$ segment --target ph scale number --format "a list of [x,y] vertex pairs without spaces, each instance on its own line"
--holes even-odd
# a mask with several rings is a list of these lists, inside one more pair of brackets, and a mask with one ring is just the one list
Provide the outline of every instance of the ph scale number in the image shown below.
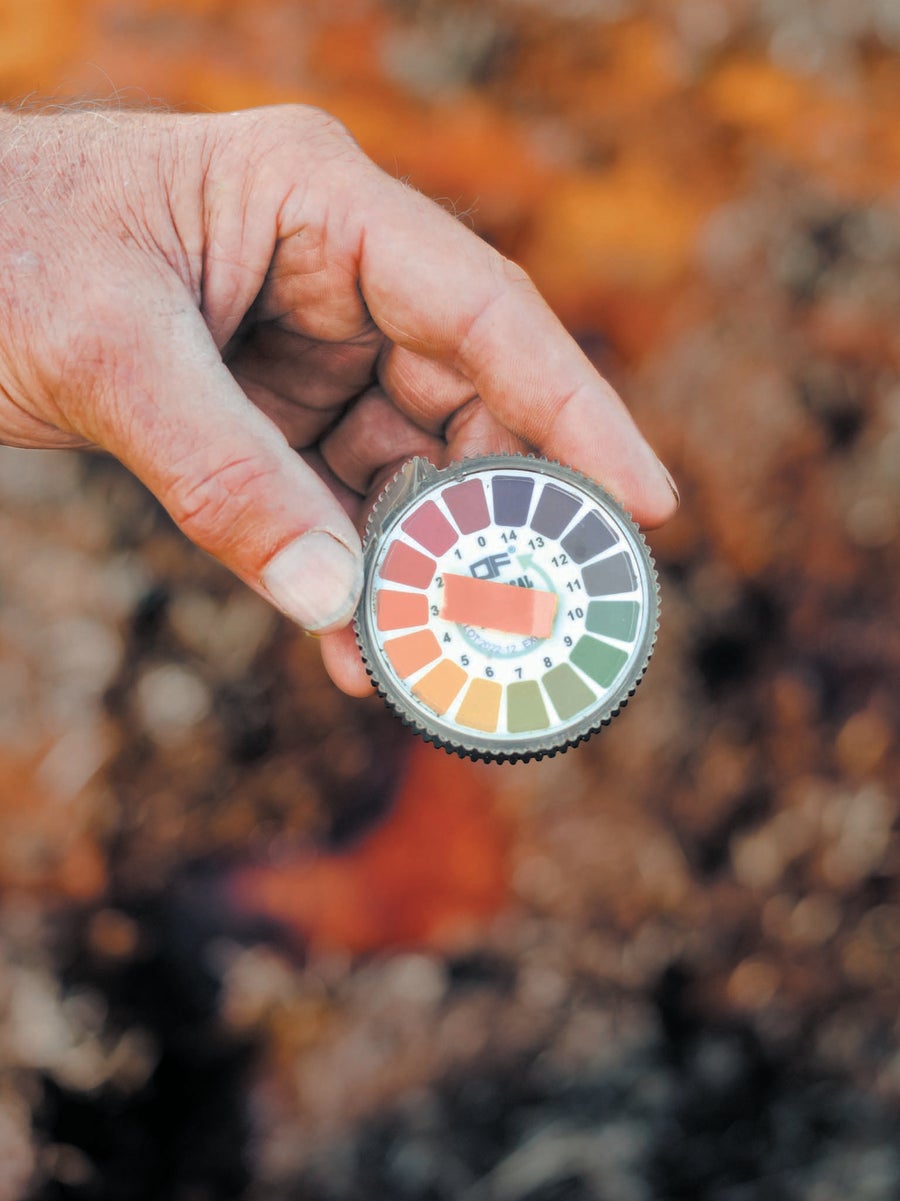
[[467,460],[439,470],[424,459],[411,459],[384,491],[372,513],[365,538],[365,584],[356,617],[357,640],[374,685],[400,717],[425,738],[459,754],[487,760],[524,760],[553,754],[588,737],[611,719],[633,694],[650,660],[658,624],[657,576],[643,537],[628,515],[604,489],[576,471],[554,462],[510,454]]

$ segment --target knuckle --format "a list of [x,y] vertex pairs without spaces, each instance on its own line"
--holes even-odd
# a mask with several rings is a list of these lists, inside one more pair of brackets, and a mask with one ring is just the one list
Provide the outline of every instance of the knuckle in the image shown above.
[[174,521],[190,539],[203,548],[219,552],[239,544],[245,539],[252,521],[252,499],[261,487],[266,488],[276,472],[252,456],[231,456],[224,459],[215,456],[214,450],[206,449],[194,454],[176,468],[166,490],[167,507]]
[[327,159],[360,159],[364,157],[359,145],[349,130],[337,117],[323,109],[311,106],[293,106],[295,138],[299,130],[305,144],[311,148],[320,156]]
[[313,106],[296,105],[291,107],[295,118],[305,131],[324,140],[331,140],[343,146],[356,148],[357,144],[349,130],[337,117],[323,109]]
[[489,328],[494,315],[512,303],[516,303],[519,293],[537,294],[535,286],[526,271],[513,261],[495,251],[479,297],[464,314],[457,342],[460,352],[465,356],[471,348],[479,343],[485,330]]
[[318,107],[296,103],[276,106],[252,111],[247,118],[253,123],[257,146],[265,156],[275,155],[279,158],[285,153],[291,153],[299,144],[318,159],[362,157],[358,144],[348,129],[337,117]]

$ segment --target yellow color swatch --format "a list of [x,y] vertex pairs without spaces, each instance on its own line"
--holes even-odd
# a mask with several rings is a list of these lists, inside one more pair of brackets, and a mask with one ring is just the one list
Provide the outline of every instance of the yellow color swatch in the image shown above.
[[460,725],[490,733],[496,732],[503,687],[498,683],[478,678],[473,679],[464,697],[455,719]]

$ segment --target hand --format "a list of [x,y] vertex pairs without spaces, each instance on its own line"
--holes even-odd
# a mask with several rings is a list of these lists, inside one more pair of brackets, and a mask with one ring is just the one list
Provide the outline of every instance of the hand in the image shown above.
[[185,533],[306,629],[322,634],[323,657],[334,682],[352,694],[370,690],[348,627],[361,584],[360,545],[354,524],[385,480],[411,455],[423,453],[439,464],[478,453],[534,449],[600,479],[645,526],[664,522],[677,506],[671,482],[617,397],[559,324],[526,276],[438,206],[376,168],[337,122],[315,109],[285,107],[214,116],[93,112],[48,116],[0,113],[0,443],[34,447],[99,446],[113,453],[153,491]]

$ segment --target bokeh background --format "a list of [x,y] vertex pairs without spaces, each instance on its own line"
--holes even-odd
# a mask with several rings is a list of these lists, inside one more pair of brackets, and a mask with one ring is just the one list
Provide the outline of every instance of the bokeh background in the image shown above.
[[437,199],[528,269],[595,362],[617,384],[682,489],[680,516],[651,539],[664,590],[661,640],[646,680],[629,709],[589,745],[538,765],[475,767],[415,741],[379,705],[340,697],[321,671],[314,646],[180,538],[145,492],[114,463],[73,455],[0,451],[0,1200],[194,1201],[234,1197],[262,1201],[889,1201],[900,1193],[900,631],[900,7],[885,0],[0,0],[0,98],[7,103],[103,102],[208,110],[299,100],[336,112],[383,167]]

